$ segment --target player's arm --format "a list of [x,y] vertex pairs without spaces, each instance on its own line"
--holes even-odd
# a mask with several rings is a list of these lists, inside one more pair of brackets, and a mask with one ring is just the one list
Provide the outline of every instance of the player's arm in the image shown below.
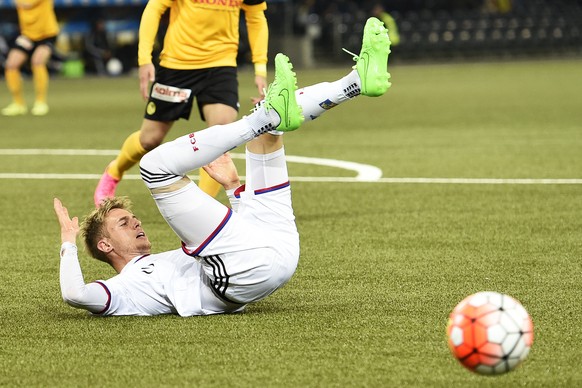
[[60,284],[62,297],[65,302],[73,307],[84,309],[96,314],[104,312],[108,308],[110,301],[110,297],[105,288],[100,283],[93,283],[85,284],[78,259],[77,248],[74,244],[66,242],[61,245]]
[[76,241],[80,229],[77,217],[70,218],[66,207],[64,207],[59,199],[54,198],[54,209],[60,224],[61,230],[61,238],[62,242],[60,255],[61,259],[60,268],[60,283],[63,300],[74,307],[82,308],[94,313],[102,313],[108,306],[110,299],[109,295],[105,289],[98,283],[85,284],[78,259]]
[[249,42],[252,54],[252,60],[255,70],[255,83],[260,97],[258,100],[264,98],[264,91],[267,87],[267,62],[268,42],[269,34],[267,20],[265,15],[266,3],[264,0],[243,0],[242,9],[245,14],[245,19],[247,26]]
[[139,76],[140,84],[140,93],[144,99],[148,99],[149,89],[149,83],[154,81],[155,77],[155,69],[152,60],[152,54],[155,41],[159,27],[161,17],[171,5],[174,0],[150,0],[147,4],[141,18],[139,30],[138,53]]

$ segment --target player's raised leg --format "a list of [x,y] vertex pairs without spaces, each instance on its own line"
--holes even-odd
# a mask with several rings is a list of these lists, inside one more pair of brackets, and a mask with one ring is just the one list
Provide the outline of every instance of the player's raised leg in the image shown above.
[[180,137],[173,141],[161,145],[144,156],[140,164],[140,169],[142,177],[150,189],[169,185],[180,180],[182,176],[188,172],[201,167],[211,162],[224,153],[257,137],[272,130],[276,130],[285,132],[295,130],[301,125],[303,118],[295,97],[296,85],[296,76],[287,56],[278,53],[275,60],[276,68],[274,81],[269,87],[264,101],[256,107],[252,113],[231,124],[218,125]]
[[24,98],[23,89],[23,83],[20,68],[28,58],[28,56],[25,52],[18,49],[10,50],[5,65],[5,79],[13,100],[11,104],[1,110],[1,114],[5,116],[14,116],[25,115],[28,111]]
[[391,43],[386,29],[381,21],[375,18],[369,18],[364,28],[361,50],[359,55],[353,54],[356,64],[351,72],[344,77],[334,82],[324,82],[297,90],[297,99],[302,109],[306,120],[313,120],[337,105],[361,95],[376,97],[384,94],[390,86],[390,75],[387,69]]

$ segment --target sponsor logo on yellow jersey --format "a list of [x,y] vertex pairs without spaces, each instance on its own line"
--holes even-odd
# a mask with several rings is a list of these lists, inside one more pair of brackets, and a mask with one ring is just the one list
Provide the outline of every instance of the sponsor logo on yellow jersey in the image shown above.
[[210,5],[224,7],[240,8],[242,3],[242,0],[191,0],[193,3],[198,4]]

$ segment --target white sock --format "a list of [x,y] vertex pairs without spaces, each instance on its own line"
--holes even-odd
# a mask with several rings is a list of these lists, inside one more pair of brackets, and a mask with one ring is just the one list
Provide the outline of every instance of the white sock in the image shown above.
[[253,192],[256,190],[265,189],[288,182],[289,178],[284,147],[267,154],[256,154],[246,149],[246,190]]
[[264,107],[264,101],[261,101],[255,108],[253,112],[247,116],[244,116],[243,119],[246,119],[252,129],[253,133],[253,138],[259,135],[263,134],[267,132],[274,132],[276,127],[280,124],[281,120],[277,112],[273,109],[269,109],[268,113]]
[[354,70],[346,76],[334,82],[324,82],[296,90],[296,96],[298,103],[302,108],[305,121],[309,121],[315,119],[328,110],[361,94],[361,85],[358,72]]

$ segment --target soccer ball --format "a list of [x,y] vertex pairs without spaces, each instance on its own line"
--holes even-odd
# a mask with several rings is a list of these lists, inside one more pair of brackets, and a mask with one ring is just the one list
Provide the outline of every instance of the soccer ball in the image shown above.
[[106,66],[107,71],[109,75],[114,76],[119,76],[123,71],[123,65],[121,61],[116,58],[112,58],[107,61]]
[[472,371],[481,374],[492,375],[505,373],[514,369],[526,358],[533,343],[533,325],[530,316],[521,304],[510,296],[494,292],[479,292],[466,298],[457,305],[450,315],[447,330],[449,347],[454,355],[463,366]]

